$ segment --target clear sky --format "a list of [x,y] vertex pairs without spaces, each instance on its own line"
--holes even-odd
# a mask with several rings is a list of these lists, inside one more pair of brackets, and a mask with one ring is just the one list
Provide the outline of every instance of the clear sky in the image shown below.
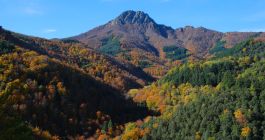
[[124,11],[129,10],[143,11],[149,14],[157,23],[167,25],[176,28],[188,25],[197,27],[201,26],[212,29],[224,32],[231,31],[265,31],[265,0],[0,0],[0,25],[9,30],[25,34],[48,38],[62,38],[76,35],[89,30],[99,25],[101,25],[116,17]]

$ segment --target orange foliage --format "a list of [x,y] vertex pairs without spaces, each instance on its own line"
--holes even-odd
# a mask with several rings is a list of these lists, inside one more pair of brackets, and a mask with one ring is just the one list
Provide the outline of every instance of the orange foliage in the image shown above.
[[65,94],[66,92],[66,91],[65,87],[64,87],[62,82],[58,82],[57,85],[58,92],[61,94]]
[[97,140],[108,140],[109,138],[110,137],[105,134],[101,134],[98,138]]
[[55,91],[55,86],[53,85],[48,85],[48,87],[47,88],[49,93],[51,94],[55,94],[56,90]]

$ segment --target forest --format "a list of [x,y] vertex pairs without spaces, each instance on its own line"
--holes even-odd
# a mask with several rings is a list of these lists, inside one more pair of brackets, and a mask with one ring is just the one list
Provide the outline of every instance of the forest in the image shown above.
[[[173,69],[164,77],[151,85],[139,90],[135,89],[128,91],[134,101],[145,105],[152,110],[160,111],[162,115],[158,117],[152,117],[147,121],[140,125],[135,124],[129,132],[125,132],[124,135],[130,137],[129,139],[148,139],[181,139],[209,139],[213,140],[218,139],[265,139],[265,108],[264,104],[265,100],[265,68],[264,43],[258,40],[250,39],[235,46],[235,48],[225,50],[222,55],[226,57],[220,57],[221,54],[203,62],[187,63]],[[143,131],[149,130],[146,135],[139,135],[138,131]]]
[[[17,35],[4,30],[1,34],[0,77],[0,139],[23,139],[27,140],[32,139],[76,139],[86,137],[99,137],[105,133],[114,136],[120,135],[124,129],[122,124],[142,118],[148,115],[155,115],[155,111],[150,111],[145,107],[139,106],[130,99],[124,98],[124,90],[126,91],[126,84],[130,87],[137,87],[142,86],[136,82],[144,83],[140,81],[133,81],[139,77],[144,79],[151,80],[150,76],[146,74],[139,69],[132,66],[125,66],[92,51],[84,48],[78,44],[68,44],[58,41],[49,41],[36,38],[33,39]],[[115,82],[115,86],[111,86],[110,82]],[[117,83],[115,81],[115,75],[121,77],[117,77]],[[122,83],[122,80],[129,83]],[[130,77],[132,82],[128,82]]]

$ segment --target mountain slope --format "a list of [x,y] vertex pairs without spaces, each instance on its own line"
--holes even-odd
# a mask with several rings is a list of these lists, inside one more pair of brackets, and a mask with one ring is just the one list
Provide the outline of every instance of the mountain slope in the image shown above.
[[94,50],[87,48],[84,44],[76,42],[69,40],[65,40],[64,42],[60,41],[54,41],[42,39],[41,38],[31,37],[15,33],[10,32],[2,29],[0,32],[1,38],[24,48],[32,50],[44,55],[57,59],[70,65],[81,69],[85,72],[89,74],[93,77],[106,83],[120,90],[125,91],[133,87],[140,87],[153,80],[153,78],[144,72],[139,68],[136,67],[129,63],[125,63],[114,59],[96,52]]

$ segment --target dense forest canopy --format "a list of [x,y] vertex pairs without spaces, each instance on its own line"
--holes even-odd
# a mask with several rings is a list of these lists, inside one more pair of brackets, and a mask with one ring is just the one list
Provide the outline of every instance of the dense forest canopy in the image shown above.
[[[241,43],[230,49],[220,52],[227,57],[218,57],[211,60],[207,60],[203,62],[187,63],[173,69],[164,77],[157,82],[140,90],[132,90],[128,93],[133,97],[134,101],[147,105],[148,108],[159,111],[163,114],[159,117],[153,117],[139,126],[136,125],[131,131],[124,134],[123,136],[127,136],[134,132],[137,138],[148,139],[265,139],[265,108],[264,104],[265,100],[265,68],[264,43],[258,40],[251,39]],[[147,129],[150,131],[145,135],[137,135],[136,131],[143,131]]]

